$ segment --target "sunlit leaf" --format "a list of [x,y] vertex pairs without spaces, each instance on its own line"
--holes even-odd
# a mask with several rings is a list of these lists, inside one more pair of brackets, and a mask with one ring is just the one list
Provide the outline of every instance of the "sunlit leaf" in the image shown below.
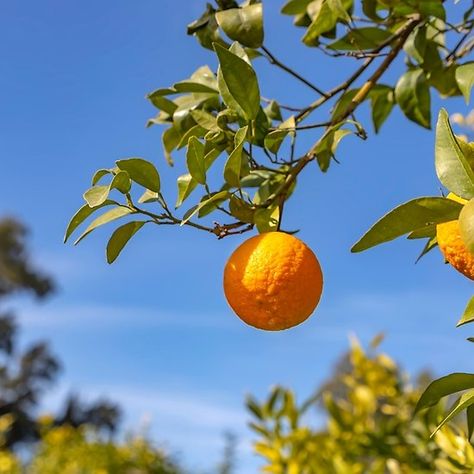
[[461,204],[452,200],[441,197],[422,197],[410,201],[395,208],[379,220],[351,249],[352,252],[360,252],[375,246],[392,240],[396,238],[434,223],[441,223],[457,219],[462,206]]
[[113,233],[109,240],[107,245],[106,252],[107,262],[110,264],[114,262],[130,239],[131,239],[136,232],[142,228],[146,221],[132,221],[116,229]]

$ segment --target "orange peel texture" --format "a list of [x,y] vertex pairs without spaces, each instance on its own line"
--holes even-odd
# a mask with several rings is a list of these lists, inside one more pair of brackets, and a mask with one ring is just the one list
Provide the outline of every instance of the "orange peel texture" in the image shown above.
[[319,302],[322,293],[323,279],[321,268],[317,258],[310,248],[298,238],[282,232],[269,232],[252,237],[239,246],[229,258],[224,271],[224,290],[228,303],[237,315],[246,323],[259,329],[274,331],[287,329],[302,323],[312,314]]

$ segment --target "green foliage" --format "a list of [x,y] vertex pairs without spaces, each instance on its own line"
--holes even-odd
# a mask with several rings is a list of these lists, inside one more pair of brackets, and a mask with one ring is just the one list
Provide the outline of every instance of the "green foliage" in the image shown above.
[[[442,418],[443,405],[439,403],[440,397],[431,398],[429,404],[438,404],[434,410],[413,415],[423,382],[410,383],[392,359],[382,353],[364,352],[357,342],[353,341],[351,350],[342,360],[332,378],[303,403],[298,403],[293,392],[282,387],[275,387],[266,400],[260,403],[251,396],[247,404],[252,419],[250,426],[257,437],[253,448],[266,462],[263,472],[278,474],[331,474],[358,473],[362,474],[431,472],[436,473],[462,473],[472,472],[474,449],[457,425],[444,426],[429,441],[429,435],[438,425]],[[324,426],[314,427],[308,421],[313,409],[323,409],[326,420]]]
[[[202,66],[187,78],[152,92],[146,96],[159,113],[148,121],[148,126],[163,126],[162,141],[165,160],[172,166],[181,149],[186,158],[177,160],[178,174],[176,208],[185,208],[179,215],[171,209],[161,191],[160,175],[152,162],[137,158],[119,160],[114,169],[101,168],[94,175],[91,188],[84,193],[85,204],[73,217],[66,232],[65,241],[90,217],[105,206],[110,208],[94,219],[76,241],[80,241],[95,229],[116,220],[129,217],[136,223],[149,222],[158,225],[184,225],[208,232],[220,238],[256,229],[260,232],[282,228],[284,205],[295,189],[298,175],[314,160],[325,173],[336,159],[340,143],[350,134],[366,140],[368,133],[355,116],[359,107],[369,104],[375,131],[379,131],[397,105],[408,118],[426,128],[431,128],[431,96],[434,89],[446,98],[463,93],[468,100],[472,83],[472,63],[463,61],[473,47],[467,39],[473,24],[473,9],[466,9],[461,21],[447,18],[443,0],[393,2],[388,0],[290,0],[282,7],[282,14],[292,16],[297,27],[304,28],[302,44],[313,48],[316,66],[320,52],[347,63],[350,74],[338,84],[325,91],[277,58],[267,47],[264,33],[273,26],[264,24],[263,8],[276,8],[271,2],[218,0],[215,6],[208,3],[202,15],[188,26],[188,34],[195,36],[199,44],[210,52],[214,66]],[[317,95],[315,99],[304,108],[281,104],[278,100],[264,97],[265,84],[260,82],[254,65],[255,61],[265,61]],[[112,261],[143,224],[124,224],[108,245],[107,260]],[[406,68],[392,82],[382,83],[381,78],[390,69],[396,58],[405,55]],[[303,133],[317,133],[312,147],[302,149],[298,138]],[[439,132],[440,148],[452,147],[454,137]],[[440,179],[445,184],[455,179],[440,170]],[[464,196],[472,194],[465,182],[459,181]],[[308,119],[319,112],[323,120],[308,124]],[[136,195],[136,187],[141,188],[141,198]],[[228,223],[220,224],[218,215]],[[294,87],[285,83],[281,87]],[[461,16],[453,11],[454,18]]]
[[[470,201],[465,205],[444,197],[419,198],[397,207],[377,222],[352,248],[353,252],[362,251],[406,234],[410,233],[409,238],[429,238],[421,256],[436,245],[436,224],[459,219],[461,237],[472,252],[474,241],[473,207],[474,187],[474,167],[472,156],[474,144],[465,142],[453,133],[446,110],[440,110],[436,131],[435,161],[437,176],[442,184],[452,193]],[[474,388],[474,375],[454,373],[432,383],[421,397],[416,410],[432,406],[442,398],[462,391]],[[470,390],[461,394],[444,418],[435,429],[434,434],[443,426],[462,411],[466,410],[467,420],[470,435],[474,426],[474,390]],[[457,325],[460,326],[474,321],[474,300],[472,297]]]
[[133,437],[120,444],[102,438],[92,429],[85,427],[75,429],[70,426],[65,425],[55,428],[46,430],[35,451],[33,458],[24,468],[25,473],[38,474],[66,474],[87,473],[104,474],[108,473],[141,474],[178,474],[182,471],[172,462],[168,458],[163,451],[159,450],[143,437]]

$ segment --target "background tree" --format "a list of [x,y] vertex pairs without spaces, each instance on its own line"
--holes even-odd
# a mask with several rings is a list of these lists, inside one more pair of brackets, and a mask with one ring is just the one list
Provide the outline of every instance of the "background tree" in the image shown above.
[[[13,315],[7,312],[0,312],[0,418],[5,416],[9,418],[8,429],[4,430],[0,446],[8,448],[14,447],[18,444],[32,442],[39,438],[39,424],[37,410],[43,394],[56,380],[60,370],[60,362],[51,352],[47,344],[43,342],[35,342],[21,352],[17,346],[18,329]],[[0,221],[0,303],[4,303],[7,297],[17,293],[31,293],[40,299],[50,295],[55,287],[51,278],[35,268],[32,264],[25,245],[26,228],[15,219],[5,218]],[[67,424],[74,427],[86,424],[112,432],[116,428],[119,417],[119,410],[116,405],[106,401],[99,401],[88,404],[81,403],[76,396],[71,396],[54,419],[53,425]]]
[[[357,341],[353,339],[351,350],[342,358],[343,364],[338,364],[329,382],[324,384],[305,401],[299,403],[291,390],[278,386],[273,389],[266,400],[261,403],[251,396],[246,403],[253,419],[250,426],[258,437],[254,444],[255,451],[267,461],[263,472],[282,474],[394,473],[470,473],[474,467],[474,449],[458,423],[443,427],[431,440],[429,435],[443,417],[444,406],[440,403],[432,410],[413,418],[413,413],[422,390],[426,385],[426,375],[411,381],[390,357],[376,350],[377,341],[368,352],[364,351]],[[323,412],[325,419],[322,427],[310,422],[315,410]]]

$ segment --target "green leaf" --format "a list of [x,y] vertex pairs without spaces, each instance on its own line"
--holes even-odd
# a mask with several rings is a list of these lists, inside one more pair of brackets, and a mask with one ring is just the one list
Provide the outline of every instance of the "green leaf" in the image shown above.
[[442,109],[439,114],[436,131],[435,163],[437,175],[442,184],[450,191],[465,199],[470,199],[474,197],[474,173],[459,144],[451,128],[446,110]]
[[178,150],[184,147],[188,144],[190,138],[193,137],[201,138],[202,137],[207,133],[207,130],[199,125],[195,125],[188,130],[186,132],[181,138],[181,139],[177,147]]
[[430,225],[426,226],[416,230],[410,233],[406,238],[411,240],[413,239],[432,238],[436,236],[436,231],[437,227],[435,223]]
[[273,100],[272,99],[267,107],[265,107],[264,112],[266,115],[270,120],[274,120],[283,121],[283,120],[280,107],[277,101]]
[[131,159],[118,160],[116,163],[119,169],[127,171],[132,181],[152,191],[156,192],[160,192],[160,177],[157,170],[153,164],[140,158],[129,158]]
[[[184,174],[177,179],[178,190],[178,194],[177,201],[175,205],[176,208],[180,207],[183,202],[192,192],[197,186],[197,181],[193,179],[190,174]],[[207,153],[204,158],[205,169],[206,171],[210,168],[212,164],[221,153],[221,149],[214,148]]]
[[436,236],[429,238],[424,247],[419,255],[414,263],[418,263],[419,260],[434,248],[438,245],[437,238]]
[[457,324],[457,327],[470,323],[474,321],[474,297],[472,297],[468,303],[461,318]]
[[130,239],[137,231],[141,229],[146,222],[144,221],[132,221],[116,229],[109,240],[107,245],[106,252],[107,262],[110,264],[114,262]]
[[314,0],[290,0],[281,8],[281,13],[287,15],[296,15],[305,14],[308,6]]
[[384,29],[373,27],[364,27],[366,28],[355,29],[351,30],[348,34],[334,42],[329,44],[328,48],[335,50],[348,51],[364,51],[374,49],[381,45],[392,36],[391,32]]
[[147,189],[146,189],[144,193],[142,195],[138,200],[139,203],[148,203],[157,202],[161,203],[162,202],[162,198],[160,197],[159,193],[154,192]]
[[261,3],[257,3],[238,8],[234,8],[220,11],[216,13],[216,19],[218,24],[229,38],[240,43],[245,46],[252,48],[258,48],[262,45],[264,36],[263,27],[263,8]]
[[395,94],[396,100],[405,115],[411,120],[426,128],[431,129],[431,104],[430,91],[423,70],[418,68],[407,71],[399,80],[395,88]]
[[470,62],[461,65],[456,69],[455,76],[458,86],[462,93],[465,99],[466,103],[469,103],[470,99],[471,90],[474,84],[474,62]]
[[217,202],[222,202],[230,197],[230,193],[227,191],[222,191],[212,195],[212,196],[201,201],[198,205],[193,208],[191,212],[187,213],[183,219],[180,224],[181,226],[185,224],[196,214],[202,209],[206,206],[209,206]]
[[171,156],[171,152],[177,147],[181,139],[181,136],[174,126],[171,126],[164,131],[162,135],[162,141],[165,157],[169,165],[173,165],[173,160]]
[[338,15],[327,0],[323,0],[317,8],[312,19],[312,21],[303,37],[303,42],[309,46],[315,46],[320,35],[333,29],[336,25],[338,19]]
[[135,213],[132,209],[122,206],[118,206],[104,213],[93,221],[91,223],[81,235],[75,242],[74,245],[76,245],[89,234],[94,230],[99,227],[103,225],[113,221],[130,214]]
[[254,222],[256,226],[259,233],[262,233],[276,231],[278,227],[280,214],[279,206],[272,208],[256,209],[254,216]]
[[474,199],[472,199],[462,208],[459,218],[459,225],[460,233],[461,237],[469,251],[474,255]]
[[340,142],[344,137],[352,133],[349,129],[339,129],[338,125],[327,131],[323,137],[319,140],[314,149],[314,153],[316,157],[321,170],[324,172],[328,169],[330,164],[330,160],[335,156],[335,153]]
[[467,409],[466,414],[467,419],[468,435],[468,440],[470,441],[472,437],[472,435],[474,431],[474,406],[470,405]]
[[217,93],[218,91],[214,88],[206,84],[203,84],[199,82],[196,82],[189,80],[183,81],[177,83],[173,86],[176,91],[180,93]]
[[191,111],[191,115],[198,125],[202,127],[207,130],[212,130],[214,131],[219,129],[217,122],[216,117],[208,112],[200,109],[196,109]]
[[267,134],[264,140],[264,144],[267,149],[272,153],[276,154],[280,148],[283,141],[288,134],[295,135],[295,130],[296,124],[294,115],[290,117],[279,125],[278,128],[274,130]]
[[454,403],[449,412],[441,422],[436,428],[435,431],[431,435],[432,438],[446,423],[452,419],[463,410],[466,409],[474,404],[474,390],[471,390],[461,395],[461,397]]
[[415,409],[415,414],[421,410],[433,406],[446,396],[465,390],[474,388],[474,374],[462,373],[452,373],[452,374],[442,377],[432,382],[426,389],[420,398]]
[[235,147],[229,156],[224,168],[224,178],[227,183],[232,187],[240,188],[240,183],[242,164],[243,151],[243,147],[248,130],[248,126],[239,129],[236,134],[234,138],[235,143]]
[[384,21],[382,20],[384,19],[377,15],[377,8],[378,4],[377,0],[362,0],[362,5],[363,13],[369,18],[377,22]]
[[92,180],[92,186],[94,186],[99,182],[101,178],[109,174],[112,174],[112,170],[108,169],[98,169],[94,174]]
[[117,202],[111,200],[107,200],[100,205],[96,207],[92,208],[86,204],[79,209],[74,215],[71,219],[67,227],[64,238],[64,243],[66,243],[72,233],[76,230],[78,226],[84,222],[87,218],[100,208],[114,204]]
[[192,192],[196,188],[198,183],[194,180],[190,174],[185,174],[178,177],[177,181],[178,191],[178,195],[175,207],[176,208],[180,207],[184,201]]
[[115,189],[119,190],[123,195],[129,192],[131,188],[131,180],[128,172],[124,171],[119,171],[114,177],[110,185],[110,190]]
[[378,133],[382,125],[386,120],[392,111],[394,104],[394,92],[391,87],[383,85],[376,85],[369,95],[371,101],[372,115],[372,119],[374,126],[375,132]]
[[[243,111],[244,117],[249,120],[253,120],[257,117],[260,107],[260,94],[257,77],[252,67],[247,62],[220,45],[216,44],[215,49],[220,65],[219,70],[226,88],[222,88],[222,81],[219,81],[219,89],[223,98],[231,109],[234,102],[238,104],[239,108]],[[228,102],[228,94],[230,94],[232,100]]]
[[200,184],[204,185],[206,182],[206,172],[204,164],[204,144],[199,141],[196,137],[190,137],[186,154],[186,159],[187,167],[192,177]]
[[94,186],[88,189],[83,195],[84,198],[88,205],[93,208],[99,206],[107,200],[109,194],[110,188],[107,184],[102,186]]
[[251,207],[248,203],[241,199],[235,196],[231,196],[229,203],[229,209],[232,215],[239,221],[249,223],[253,223],[254,219],[255,209]]
[[375,246],[392,240],[403,235],[425,227],[426,226],[432,224],[445,222],[457,219],[462,206],[461,204],[452,200],[441,197],[422,197],[410,201],[399,206],[391,211],[379,220],[351,249],[352,252],[360,252]]
[[425,60],[425,55],[427,43],[426,30],[426,26],[422,26],[415,29],[409,36],[406,41],[404,45],[404,51],[408,54],[413,58],[421,65]]

